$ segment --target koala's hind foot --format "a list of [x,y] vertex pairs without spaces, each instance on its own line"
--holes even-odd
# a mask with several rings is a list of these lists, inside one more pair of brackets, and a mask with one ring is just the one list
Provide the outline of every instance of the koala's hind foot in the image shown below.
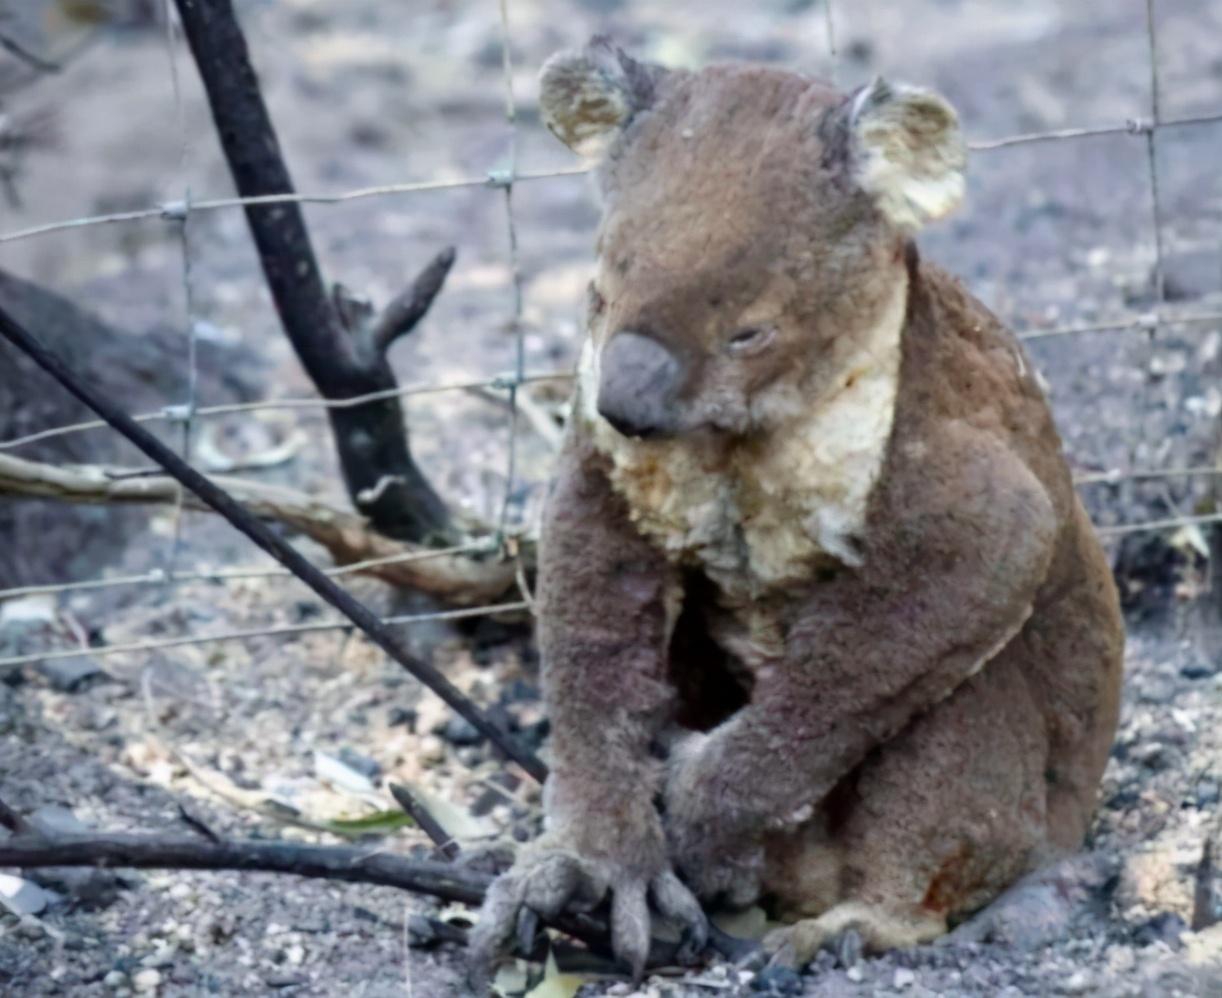
[[901,911],[878,905],[850,901],[835,906],[817,918],[805,919],[768,933],[761,943],[774,964],[797,969],[810,962],[820,950],[831,944],[850,930],[857,931],[865,951],[876,952],[908,947],[930,941],[945,933],[947,927],[945,918],[916,906]]

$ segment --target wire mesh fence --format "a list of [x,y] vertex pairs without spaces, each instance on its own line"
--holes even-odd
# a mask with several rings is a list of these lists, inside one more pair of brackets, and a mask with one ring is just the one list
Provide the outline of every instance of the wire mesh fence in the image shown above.
[[[181,280],[185,305],[183,355],[187,388],[183,399],[135,417],[138,422],[164,424],[177,430],[180,453],[189,461],[201,420],[271,411],[321,411],[352,408],[385,399],[481,389],[502,393],[508,405],[503,496],[489,535],[438,550],[410,551],[325,568],[330,575],[343,577],[378,566],[467,554],[508,557],[506,540],[524,527],[512,515],[521,426],[520,391],[527,385],[571,378],[569,371],[527,371],[523,331],[523,285],[514,194],[519,185],[586,173],[586,166],[538,172],[518,169],[518,119],[511,58],[512,16],[508,0],[497,0],[505,117],[510,130],[508,165],[479,176],[405,181],[339,191],[264,195],[256,197],[197,197],[185,182],[193,146],[184,114],[173,0],[165,0],[164,17],[169,83],[174,99],[175,128],[180,146],[181,197],[134,210],[54,220],[0,234],[0,245],[96,226],[160,223],[170,228],[181,248]],[[193,219],[204,213],[275,204],[337,205],[361,199],[421,196],[459,188],[484,188],[502,200],[512,298],[507,323],[514,336],[513,368],[502,376],[438,384],[417,384],[345,398],[289,397],[207,406],[197,404],[197,335],[200,319],[195,310]],[[1030,340],[1098,334],[1145,334],[1149,352],[1167,327],[1221,324],[1222,311],[1193,311],[1169,305],[1166,292],[1165,206],[1158,165],[1159,137],[1167,130],[1222,125],[1222,112],[1164,118],[1155,1],[1145,0],[1145,27],[1150,93],[1148,116],[1107,123],[972,139],[968,146],[977,155],[1002,155],[1014,147],[1126,135],[1145,144],[1148,179],[1150,244],[1153,250],[1153,304],[1148,310],[1106,321],[1020,329],[1019,338]],[[36,595],[59,595],[99,589],[288,577],[289,571],[259,566],[179,569],[184,503],[178,493],[165,568],[142,573],[39,583],[0,590],[0,600]],[[106,645],[87,642],[0,658],[0,671],[54,658],[145,652],[189,644],[230,641],[352,627],[341,619],[177,636]],[[1128,466],[1077,476],[1081,485],[1210,478],[1222,470],[1208,465],[1156,468],[1134,467],[1135,445]],[[521,598],[471,607],[385,617],[385,623],[406,626],[430,620],[448,620],[531,610],[531,599],[520,564],[517,577]],[[97,420],[48,427],[0,441],[0,463],[33,444],[106,427]],[[1206,513],[1100,527],[1108,535],[1170,530],[1222,521],[1222,514]],[[834,78],[838,76],[834,0],[826,0],[819,18]]]

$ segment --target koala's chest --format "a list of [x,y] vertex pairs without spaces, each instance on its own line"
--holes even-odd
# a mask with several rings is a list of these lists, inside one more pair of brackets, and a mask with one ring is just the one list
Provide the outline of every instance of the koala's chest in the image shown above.
[[861,563],[857,543],[865,530],[868,501],[882,468],[892,423],[895,387],[893,374],[874,371],[846,390],[831,404],[808,413],[768,440],[729,450],[715,442],[684,440],[645,442],[624,439],[599,419],[591,427],[597,446],[612,459],[611,484],[624,496],[635,524],[677,563],[700,568],[731,598],[743,599],[809,578],[821,559],[852,565]]

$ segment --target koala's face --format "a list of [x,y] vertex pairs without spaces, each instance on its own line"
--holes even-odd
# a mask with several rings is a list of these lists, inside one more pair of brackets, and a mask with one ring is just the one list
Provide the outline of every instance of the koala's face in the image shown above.
[[634,62],[602,40],[581,52],[553,56],[542,73],[541,109],[548,126],[579,152],[600,154],[599,182],[604,202],[597,273],[590,290],[590,329],[597,373],[597,409],[619,432],[638,437],[676,435],[706,429],[744,436],[768,429],[835,388],[842,361],[879,318],[905,280],[904,247],[909,234],[922,222],[949,212],[962,197],[964,152],[954,111],[938,96],[877,81],[849,97],[797,74],[727,65],[698,73],[672,72]]

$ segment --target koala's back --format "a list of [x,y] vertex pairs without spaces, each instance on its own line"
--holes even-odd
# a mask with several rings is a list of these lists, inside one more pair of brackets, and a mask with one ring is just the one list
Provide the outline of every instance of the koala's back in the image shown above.
[[1076,492],[1050,410],[1016,337],[954,278],[935,267],[916,260],[913,253],[910,309],[903,345],[902,375],[887,466],[871,512],[871,520],[885,523],[918,492],[915,481],[941,483],[941,495],[953,497],[961,482],[961,468],[941,462],[938,448],[929,444],[941,427],[963,425],[1001,440],[1041,483],[1054,508],[1058,527],[1053,557],[1026,624],[999,654],[1017,662],[1042,713],[1048,747],[1049,839],[1068,849],[1082,840],[1117,723],[1123,666],[1123,624],[1111,571]]

